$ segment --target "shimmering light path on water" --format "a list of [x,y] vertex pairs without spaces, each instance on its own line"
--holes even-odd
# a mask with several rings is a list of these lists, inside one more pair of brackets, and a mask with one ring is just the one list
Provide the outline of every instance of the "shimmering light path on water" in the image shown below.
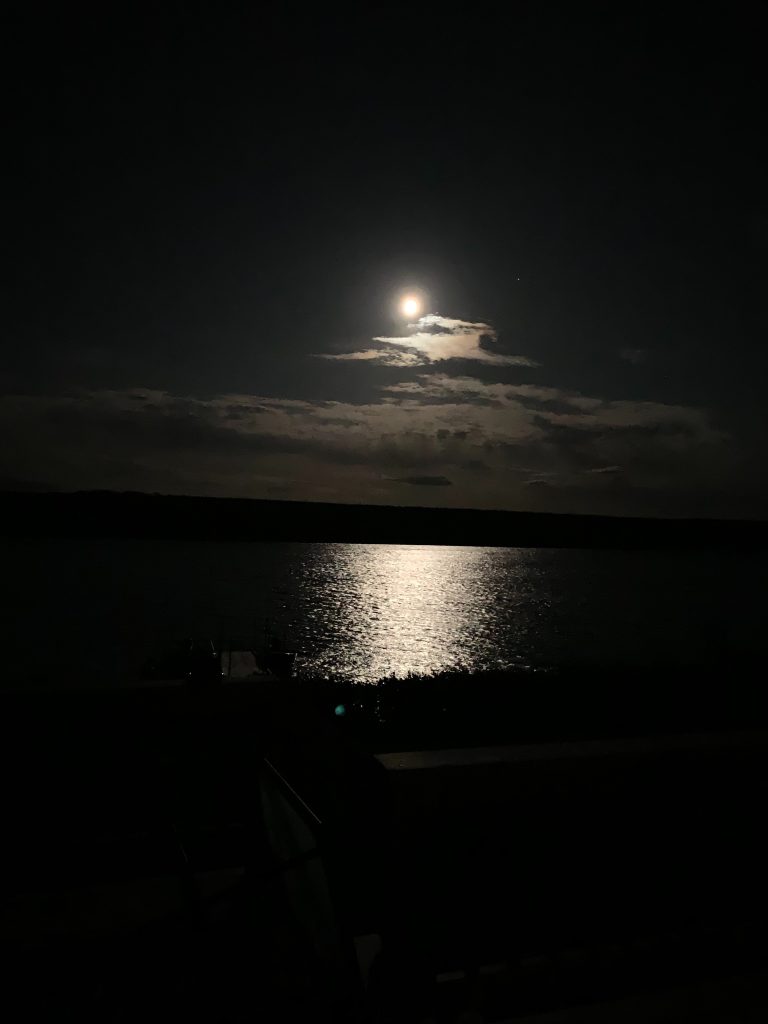
[[149,653],[187,636],[262,635],[266,619],[298,653],[301,672],[370,681],[390,674],[426,673],[463,667],[475,670],[521,665],[591,664],[604,665],[696,665],[760,654],[766,611],[766,554],[751,552],[639,552],[395,545],[112,542],[49,542],[2,545],[5,619],[4,674],[6,682],[57,680],[107,686],[137,676]]
[[524,656],[528,614],[544,614],[551,601],[546,593],[539,594],[524,615],[517,614],[515,650],[511,650],[506,635],[515,608],[522,610],[536,574],[535,562],[520,549],[394,545],[316,545],[300,571],[299,601],[304,613],[294,625],[306,638],[305,649],[312,649],[311,662],[321,673],[329,672],[364,678],[380,678],[391,674],[424,673],[462,666],[503,666]]

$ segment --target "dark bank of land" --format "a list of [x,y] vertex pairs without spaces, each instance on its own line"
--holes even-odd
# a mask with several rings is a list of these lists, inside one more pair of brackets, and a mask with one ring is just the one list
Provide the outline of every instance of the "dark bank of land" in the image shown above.
[[0,494],[0,517],[6,535],[17,537],[157,539],[161,540],[401,543],[507,546],[604,548],[681,548],[765,546],[768,541],[768,523],[761,521],[694,519],[651,519],[486,510],[361,505],[104,492],[48,493],[13,493]]

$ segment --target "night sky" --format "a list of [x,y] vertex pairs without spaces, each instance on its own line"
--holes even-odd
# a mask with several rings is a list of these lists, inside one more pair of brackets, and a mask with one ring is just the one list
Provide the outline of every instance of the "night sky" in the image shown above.
[[[765,22],[762,5],[729,4],[708,15],[697,5],[512,4],[503,18],[478,5],[416,13],[412,6],[302,7],[189,3],[126,7],[97,15],[73,5],[19,7],[3,25],[6,134],[4,355],[0,369],[0,485],[5,489],[109,489],[210,495],[644,515],[767,516],[766,299]],[[425,318],[402,317],[397,301],[409,292],[423,296]]]

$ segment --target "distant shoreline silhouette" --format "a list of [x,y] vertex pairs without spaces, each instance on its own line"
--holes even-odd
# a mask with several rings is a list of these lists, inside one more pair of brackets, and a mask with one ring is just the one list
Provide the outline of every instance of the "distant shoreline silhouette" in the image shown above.
[[765,546],[768,541],[768,523],[760,521],[692,519],[651,519],[525,512],[343,504],[146,494],[138,492],[93,491],[65,493],[33,493],[7,492],[0,495],[5,537],[117,538],[224,541],[405,543],[494,546],[665,549]]

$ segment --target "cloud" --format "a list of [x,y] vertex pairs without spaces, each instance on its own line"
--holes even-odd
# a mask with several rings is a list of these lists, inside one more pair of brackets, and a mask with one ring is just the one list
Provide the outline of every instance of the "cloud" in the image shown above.
[[416,476],[411,476],[396,478],[396,482],[402,483],[414,486],[441,487],[452,486],[452,481],[446,477],[441,475],[436,476],[424,475],[418,475]]
[[357,501],[364,492],[373,500],[399,502],[412,490],[414,503],[429,486],[439,492],[441,504],[604,511],[622,510],[621,500],[637,508],[638,494],[687,493],[693,505],[698,488],[711,487],[725,467],[729,439],[714,427],[703,409],[665,403],[613,401],[543,385],[513,385],[433,372],[382,387],[379,399],[362,403],[292,399],[233,393],[204,398],[147,389],[89,392],[65,397],[10,396],[0,399],[0,428],[11,440],[0,457],[0,476],[10,479],[38,479],[58,486],[127,489]]
[[469,376],[455,377],[444,374],[420,374],[416,380],[384,385],[381,389],[403,402],[423,401],[452,404],[457,402],[524,412],[530,422],[547,429],[563,428],[572,431],[594,432],[642,430],[673,434],[682,433],[704,440],[722,441],[725,437],[711,426],[707,412],[695,407],[649,401],[607,400],[553,387],[486,382]]
[[315,357],[333,361],[372,361],[384,366],[405,367],[423,365],[423,360],[415,353],[383,348],[381,349],[371,349],[338,354],[324,353],[315,354]]
[[[433,488],[435,501],[446,505],[574,511],[638,511],[642,495],[652,495],[643,511],[667,507],[652,504],[676,492],[697,511],[697,495],[711,494],[716,482],[728,480],[729,437],[712,424],[707,410],[674,403],[620,400],[539,383],[504,382],[492,367],[535,367],[535,360],[498,351],[497,332],[488,324],[429,314],[410,325],[402,337],[377,337],[357,352],[319,354],[325,360],[362,362],[390,368],[389,380],[373,388],[367,401],[310,400],[232,392],[203,397],[142,388],[83,392],[67,396],[0,396],[0,430],[10,439],[0,456],[0,478],[48,480],[52,485],[235,495],[349,501],[424,502],[423,488]],[[624,350],[630,362],[639,362],[645,350]],[[391,369],[403,371],[395,381]]]
[[[748,493],[762,495],[758,459],[740,452],[704,408],[649,400],[630,400],[558,387],[540,371],[536,382],[522,382],[509,368],[534,368],[540,364],[527,356],[502,352],[496,329],[490,324],[431,313],[406,326],[399,336],[376,336],[355,351],[317,353],[319,359],[388,368],[388,374],[357,374],[350,389],[348,373],[334,375],[356,400],[316,400],[249,393],[186,395],[145,388],[85,391],[68,395],[0,395],[0,430],[9,441],[0,451],[0,479],[45,481],[50,487],[88,487],[325,500],[424,503],[424,489],[432,488],[431,502],[443,505],[595,512],[663,512],[672,507],[695,514],[712,514],[712,495],[718,490],[744,507]],[[617,355],[636,367],[650,357],[646,348],[624,348]]]
[[448,401],[460,400],[488,405],[508,405],[514,403],[523,403],[529,406],[547,408],[559,406],[572,410],[590,410],[602,405],[602,400],[557,388],[538,385],[501,383],[484,381],[470,376],[452,376],[445,373],[419,374],[415,380],[383,385],[382,390],[398,395],[412,395],[433,400],[444,399]]
[[373,339],[377,342],[416,350],[426,363],[457,359],[467,360],[498,365],[536,367],[538,363],[526,356],[505,354],[494,351],[492,346],[497,343],[497,334],[490,325],[479,322],[475,323],[428,313],[409,327],[410,334],[398,337],[378,337]]
[[338,360],[366,360],[389,366],[417,366],[457,359],[502,366],[537,367],[539,363],[526,356],[503,353],[493,350],[498,341],[496,330],[486,323],[466,321],[434,314],[428,314],[408,326],[409,333],[401,336],[379,336],[372,339],[380,348],[334,354],[319,354],[319,358]]

